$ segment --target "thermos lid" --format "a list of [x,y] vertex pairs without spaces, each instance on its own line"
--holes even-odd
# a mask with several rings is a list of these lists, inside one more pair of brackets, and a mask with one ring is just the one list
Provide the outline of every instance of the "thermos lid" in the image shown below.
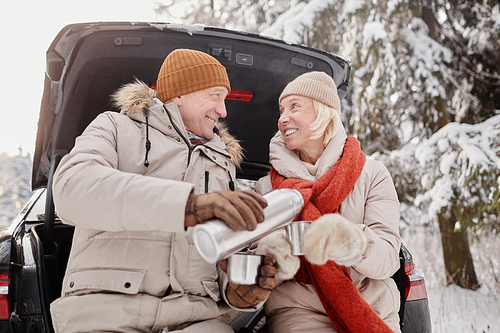
[[214,230],[214,224],[220,223],[223,229],[227,227],[220,221],[213,221],[209,224],[199,224],[194,228],[193,233],[193,240],[197,249],[199,253],[206,262],[214,264],[218,261],[221,255],[224,251],[223,243],[219,240],[217,242],[217,230]]

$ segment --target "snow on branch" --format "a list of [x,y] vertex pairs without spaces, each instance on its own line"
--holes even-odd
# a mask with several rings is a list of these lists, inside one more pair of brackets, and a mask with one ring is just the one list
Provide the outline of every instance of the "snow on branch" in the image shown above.
[[422,181],[423,193],[416,197],[415,204],[419,205],[425,202],[429,203],[429,213],[431,217],[455,205],[468,206],[470,207],[477,204],[490,204],[493,198],[493,193],[497,194],[500,189],[500,114],[476,125],[454,123],[450,123],[438,131],[430,138],[418,146],[415,152],[415,156],[425,171]]
[[284,13],[280,15],[276,21],[270,26],[260,32],[263,35],[282,39],[291,43],[301,43],[304,28],[314,26],[314,20],[317,13],[322,11],[336,1],[332,0],[312,0],[307,3],[301,2],[294,6]]
[[432,96],[446,98],[446,93],[444,88],[434,74],[436,72],[440,72],[443,77],[448,77],[447,69],[442,62],[451,62],[452,56],[452,52],[447,48],[432,39],[428,35],[428,27],[422,19],[418,18],[413,18],[411,22],[411,28],[406,28],[401,30],[402,37],[413,51],[413,55],[410,61],[409,66],[414,69],[415,78],[419,86],[424,87],[427,93]]

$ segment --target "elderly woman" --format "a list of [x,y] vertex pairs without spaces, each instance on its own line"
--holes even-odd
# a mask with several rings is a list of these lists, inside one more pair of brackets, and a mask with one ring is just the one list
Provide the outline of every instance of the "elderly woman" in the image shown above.
[[277,188],[295,188],[303,194],[305,205],[296,220],[313,221],[305,234],[303,242],[305,256],[291,256],[291,248],[283,229],[260,240],[258,252],[274,254],[278,263],[278,278],[284,280],[271,294],[265,306],[269,332],[400,332],[398,311],[400,304],[400,296],[396,284],[390,277],[399,269],[399,252],[401,241],[398,230],[399,204],[393,182],[386,168],[378,161],[366,159],[355,137],[347,136],[341,122],[341,105],[333,78],[322,72],[309,72],[298,77],[287,85],[279,98],[280,117],[278,121],[279,132],[270,141],[270,159],[272,169],[269,175],[259,180],[255,189],[263,194]]

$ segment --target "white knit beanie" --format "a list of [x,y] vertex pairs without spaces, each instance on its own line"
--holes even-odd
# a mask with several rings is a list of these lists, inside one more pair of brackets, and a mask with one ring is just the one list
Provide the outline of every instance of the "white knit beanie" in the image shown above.
[[279,98],[279,102],[281,103],[282,99],[290,95],[299,95],[311,98],[331,107],[339,112],[341,111],[341,106],[336,85],[332,77],[323,72],[313,71],[301,75],[289,83],[287,85],[284,89]]

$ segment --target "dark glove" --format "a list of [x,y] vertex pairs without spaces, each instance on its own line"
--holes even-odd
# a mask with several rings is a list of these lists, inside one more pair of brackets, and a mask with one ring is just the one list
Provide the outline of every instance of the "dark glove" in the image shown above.
[[186,204],[185,227],[193,226],[214,218],[218,218],[225,222],[229,227],[235,230],[254,230],[258,224],[264,220],[264,214],[263,209],[267,206],[267,202],[262,195],[252,191],[229,191],[221,190],[215,192],[198,195],[191,193]]
[[[261,267],[260,272],[260,276],[258,280],[258,284],[252,285],[241,285],[229,283],[226,290],[226,296],[229,303],[238,308],[246,308],[258,305],[261,302],[266,300],[269,296],[272,290],[276,285],[275,275],[277,274],[276,261],[273,255],[269,254],[264,257],[264,263]],[[225,271],[227,264],[219,262],[221,268]]]

